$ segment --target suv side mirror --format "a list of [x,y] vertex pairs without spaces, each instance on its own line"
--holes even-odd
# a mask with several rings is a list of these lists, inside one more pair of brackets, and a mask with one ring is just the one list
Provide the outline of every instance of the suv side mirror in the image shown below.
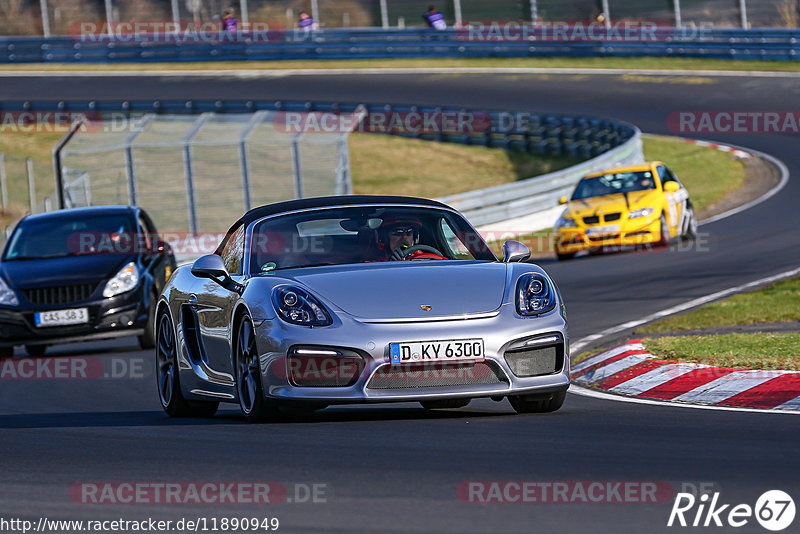
[[233,282],[220,256],[214,254],[210,254],[201,257],[195,261],[191,268],[191,273],[195,276],[201,278],[208,278],[218,283],[227,289]]
[[503,263],[520,262],[525,261],[530,257],[531,253],[530,249],[527,246],[520,242],[512,240],[504,241],[503,248]]

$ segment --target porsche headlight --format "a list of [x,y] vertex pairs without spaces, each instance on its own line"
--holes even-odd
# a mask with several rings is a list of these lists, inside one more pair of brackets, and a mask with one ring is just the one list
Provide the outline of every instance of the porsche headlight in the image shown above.
[[130,291],[136,287],[139,281],[140,277],[138,268],[134,262],[130,262],[124,266],[107,282],[102,295],[107,298]]
[[655,211],[653,207],[647,207],[631,211],[629,215],[629,219],[632,219],[651,216]]
[[546,277],[536,273],[529,273],[520,277],[517,283],[516,294],[516,303],[518,314],[525,316],[533,316],[542,314],[553,310],[557,303],[556,294],[552,285]]
[[577,227],[577,224],[573,218],[560,217],[557,221],[555,226],[557,230],[559,228],[564,228]]
[[282,319],[290,323],[305,326],[326,326],[332,324],[331,318],[319,301],[307,292],[297,287],[289,286],[281,286],[274,289],[272,293],[272,300],[276,310]]
[[19,304],[17,297],[15,293],[5,282],[1,277],[0,279],[0,305],[15,306]]

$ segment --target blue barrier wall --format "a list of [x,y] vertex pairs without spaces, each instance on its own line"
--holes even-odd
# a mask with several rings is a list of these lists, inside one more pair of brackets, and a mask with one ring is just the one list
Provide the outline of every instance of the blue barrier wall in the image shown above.
[[645,56],[732,59],[793,60],[800,56],[800,31],[777,29],[740,30],[732,29],[686,29],[656,28],[646,31],[614,32],[593,36],[584,29],[577,33],[545,31],[517,26],[495,30],[489,28],[436,31],[424,29],[329,29],[310,32],[288,31],[241,32],[235,35],[223,33],[100,36],[94,35],[44,38],[0,37],[0,63],[63,62],[73,63],[198,61],[445,57],[640,57]]

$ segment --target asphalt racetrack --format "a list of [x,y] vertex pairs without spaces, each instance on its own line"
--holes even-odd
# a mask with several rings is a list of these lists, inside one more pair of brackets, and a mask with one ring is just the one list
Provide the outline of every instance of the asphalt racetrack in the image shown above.
[[[134,339],[53,347],[48,354],[99,358],[105,369],[95,380],[3,380],[0,384],[0,516],[34,519],[172,519],[206,517],[278,517],[282,532],[580,532],[642,533],[704,529],[667,525],[676,490],[701,486],[719,494],[719,504],[754,504],[763,491],[779,488],[798,500],[800,420],[796,415],[705,410],[615,402],[570,394],[561,410],[549,415],[515,416],[507,402],[480,400],[458,410],[427,412],[416,404],[331,408],[291,424],[249,425],[231,405],[211,420],[169,420],[159,407],[150,352],[137,351]],[[666,119],[672,111],[699,110],[757,111],[795,109],[800,92],[798,78],[696,76],[471,74],[400,74],[392,75],[322,75],[247,77],[66,77],[0,78],[0,100],[65,99],[296,99],[403,103],[587,114],[629,120],[645,132],[670,134]],[[789,167],[790,181],[778,195],[742,213],[702,226],[698,245],[648,253],[612,255],[541,264],[558,281],[567,302],[572,340],[711,293],[795,268],[800,263],[797,230],[800,226],[800,169],[797,134],[738,134],[698,136],[761,150],[782,160]],[[279,482],[288,489],[287,501],[271,505],[227,504],[81,504],[73,485],[90,482]],[[630,496],[622,502],[542,502],[487,504],[471,502],[456,490],[470,481],[524,481],[546,483],[650,482],[671,489],[650,503]],[[765,532],[752,516],[739,532]],[[316,483],[321,493],[317,499],[305,499],[305,487]],[[799,519],[785,532],[798,532]],[[686,518],[693,521],[697,507]]]

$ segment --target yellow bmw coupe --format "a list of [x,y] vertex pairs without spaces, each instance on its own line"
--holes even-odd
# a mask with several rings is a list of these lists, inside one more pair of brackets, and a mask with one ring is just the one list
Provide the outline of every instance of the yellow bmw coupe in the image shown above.
[[647,163],[611,169],[587,175],[577,185],[570,199],[562,197],[559,203],[566,204],[566,208],[554,227],[556,254],[560,260],[570,259],[579,251],[602,252],[616,251],[645,245],[665,246],[674,238],[679,237],[686,240],[694,239],[697,231],[697,223],[687,191],[672,171],[663,163],[655,161]]

